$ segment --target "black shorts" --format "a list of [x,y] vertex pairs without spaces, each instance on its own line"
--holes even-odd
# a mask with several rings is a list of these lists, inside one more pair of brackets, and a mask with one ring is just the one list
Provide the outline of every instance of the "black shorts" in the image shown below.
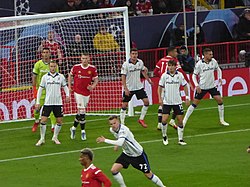
[[165,105],[164,103],[163,108],[163,112],[161,113],[166,114],[170,114],[171,109],[173,109],[174,113],[174,114],[179,115],[183,115],[184,113],[182,104],[176,105]]
[[122,102],[129,102],[134,94],[135,94],[138,100],[141,99],[148,98],[148,97],[143,87],[142,89],[134,91],[130,91],[130,95],[129,96],[125,95],[125,92],[123,92],[123,97]]
[[56,118],[61,117],[63,117],[63,109],[62,105],[44,105],[42,111],[42,116],[49,117],[50,113],[53,111],[54,114]]
[[130,164],[135,168],[138,170],[142,171],[144,173],[149,173],[150,171],[150,167],[148,159],[146,154],[143,150],[143,152],[140,156],[136,157],[131,157],[123,153],[119,156],[115,162],[120,164],[126,169],[128,168]]
[[195,93],[195,99],[201,100],[206,94],[208,91],[209,93],[212,97],[213,97],[217,95],[220,95],[220,93],[217,89],[216,87],[212,88],[207,90],[201,89],[201,93],[197,93],[197,90]]

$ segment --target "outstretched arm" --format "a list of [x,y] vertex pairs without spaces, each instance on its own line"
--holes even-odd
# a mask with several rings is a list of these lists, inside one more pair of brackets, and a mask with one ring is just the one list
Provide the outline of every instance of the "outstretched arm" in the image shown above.
[[107,139],[103,136],[101,136],[96,139],[97,143],[100,143],[105,142],[105,143],[114,145],[118,146],[122,146],[124,144],[125,138],[126,137],[122,137],[117,140],[113,140]]

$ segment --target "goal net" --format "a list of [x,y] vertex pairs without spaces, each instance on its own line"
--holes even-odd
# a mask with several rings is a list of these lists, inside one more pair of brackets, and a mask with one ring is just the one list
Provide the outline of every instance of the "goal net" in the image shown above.
[[[120,77],[120,68],[130,51],[129,29],[127,11],[127,7],[121,7],[117,8],[101,9],[56,13],[38,15],[0,18],[0,71],[1,75],[0,80],[0,121],[32,118],[35,101],[33,97],[32,84],[32,71],[35,63],[41,59],[41,50],[44,46],[50,48],[51,54],[51,58],[55,60],[59,63],[59,70],[67,78],[70,70],[74,64],[80,63],[80,57],[81,53],[89,53],[91,58],[90,63],[96,66],[99,74],[99,83],[95,90],[92,91],[89,104],[87,108],[87,114],[93,114],[108,115],[114,113],[118,114],[121,106],[122,88]],[[64,113],[69,114],[76,113],[76,103],[72,93],[70,104],[64,104]]]

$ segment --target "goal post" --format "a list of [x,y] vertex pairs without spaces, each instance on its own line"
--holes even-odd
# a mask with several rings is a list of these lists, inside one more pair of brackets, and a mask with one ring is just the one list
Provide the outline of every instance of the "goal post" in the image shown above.
[[[129,59],[130,47],[129,29],[128,12],[127,7],[118,7],[116,8],[108,8],[56,13],[42,14],[0,18],[0,70],[1,74],[0,81],[0,121],[16,120],[23,119],[29,119],[33,117],[34,101],[32,90],[32,72],[34,64],[41,58],[41,48],[49,46],[51,49],[51,58],[55,60],[59,63],[59,70],[67,77],[72,65],[80,63],[80,52],[89,52],[91,59],[90,63],[96,66],[99,74],[99,83],[95,90],[92,91],[89,104],[86,110],[88,114],[102,115],[119,114],[122,96],[122,86],[120,76],[120,69],[123,62]],[[64,110],[65,114],[71,114],[76,113],[76,103],[72,94],[71,102],[64,105]],[[101,32],[102,28],[109,37],[104,37],[98,40],[97,34]]]

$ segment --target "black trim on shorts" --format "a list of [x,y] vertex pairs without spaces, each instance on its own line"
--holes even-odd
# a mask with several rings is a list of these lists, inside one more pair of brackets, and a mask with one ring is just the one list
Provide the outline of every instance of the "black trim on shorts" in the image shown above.
[[43,108],[42,112],[42,116],[49,117],[50,113],[53,111],[54,114],[56,118],[61,117],[63,117],[63,106],[61,105],[44,105]]
[[133,91],[130,91],[130,95],[129,96],[125,95],[125,91],[124,90],[123,95],[122,102],[129,102],[134,94],[135,95],[137,96],[135,97],[139,100],[140,99],[148,98],[148,97],[143,87],[142,89]]
[[201,93],[197,93],[197,90],[195,93],[195,97],[193,98],[200,100],[207,94],[205,93],[208,93],[213,97],[217,95],[220,95],[220,93],[217,89],[216,87],[210,89],[204,90],[206,89],[201,89]]

